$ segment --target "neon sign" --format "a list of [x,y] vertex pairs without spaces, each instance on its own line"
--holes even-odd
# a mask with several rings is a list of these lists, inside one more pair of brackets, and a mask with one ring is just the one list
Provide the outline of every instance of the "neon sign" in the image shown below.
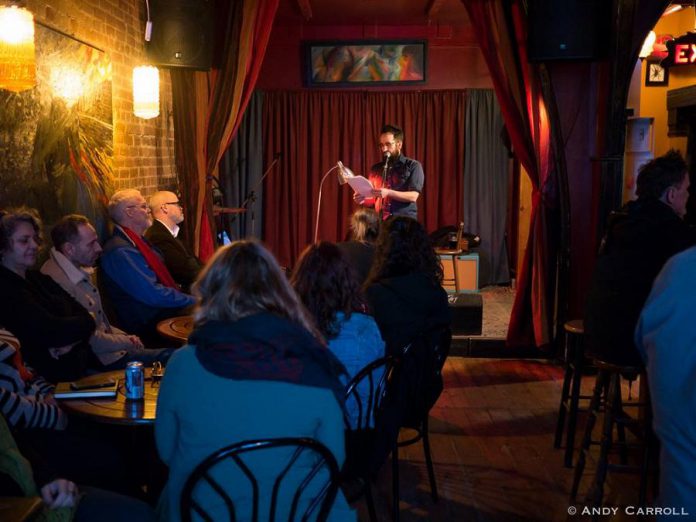
[[689,32],[677,38],[666,42],[668,53],[667,57],[662,62],[662,67],[669,67],[696,64],[696,32]]

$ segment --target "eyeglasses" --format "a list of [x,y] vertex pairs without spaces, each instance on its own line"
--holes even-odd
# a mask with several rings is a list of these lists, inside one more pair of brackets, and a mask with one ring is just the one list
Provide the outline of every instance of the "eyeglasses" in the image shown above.
[[163,204],[168,205],[176,205],[180,207],[181,208],[183,208],[183,204],[179,201],[175,201],[177,202],[166,202]]
[[394,146],[396,142],[395,141],[391,141],[391,142],[378,143],[379,147],[389,147]]

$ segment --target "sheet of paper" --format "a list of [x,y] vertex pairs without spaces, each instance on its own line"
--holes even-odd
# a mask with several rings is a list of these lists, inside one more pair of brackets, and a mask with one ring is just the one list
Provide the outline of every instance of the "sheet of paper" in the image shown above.
[[372,196],[373,185],[369,180],[362,176],[354,176],[346,179],[347,183],[352,187],[354,191],[367,198]]

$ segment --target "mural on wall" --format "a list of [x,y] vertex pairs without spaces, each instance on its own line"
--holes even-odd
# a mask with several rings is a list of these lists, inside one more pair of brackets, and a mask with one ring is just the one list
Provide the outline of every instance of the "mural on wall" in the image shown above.
[[60,33],[37,24],[35,35],[36,44],[37,84],[33,89],[18,93],[0,90],[0,208],[21,205],[27,205],[38,209],[45,223],[49,225],[65,214],[72,213],[85,214],[102,234],[107,223],[105,206],[112,191],[113,173],[113,139],[111,63],[106,53]]

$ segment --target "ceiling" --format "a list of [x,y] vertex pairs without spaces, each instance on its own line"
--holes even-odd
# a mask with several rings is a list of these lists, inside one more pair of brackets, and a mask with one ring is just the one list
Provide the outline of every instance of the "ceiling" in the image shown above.
[[469,25],[469,20],[462,0],[391,0],[387,1],[377,0],[280,0],[275,22],[284,25],[374,25],[425,25],[434,24]]

